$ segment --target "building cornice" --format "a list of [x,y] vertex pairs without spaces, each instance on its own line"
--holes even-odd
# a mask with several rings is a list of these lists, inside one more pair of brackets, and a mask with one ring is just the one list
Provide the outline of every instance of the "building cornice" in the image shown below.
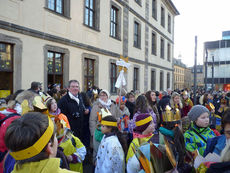
[[166,39],[171,43],[174,44],[174,40],[171,39],[162,32],[157,28],[154,26],[147,20],[139,14],[125,2],[121,0],[115,0],[122,5],[124,7],[128,9],[128,10],[142,21],[148,25],[156,32]]
[[[82,49],[102,54],[113,57],[119,58],[120,56],[120,54],[118,53],[103,49],[89,45],[75,41],[65,38],[50,34],[36,30],[32,29],[22,26],[11,23],[4,21],[0,20],[0,29],[2,29],[13,32],[19,33],[21,34],[30,36],[45,40],[63,44]],[[173,68],[169,68],[155,64],[136,59],[136,58],[129,57],[129,61],[140,64],[147,65],[170,71],[173,71]]]

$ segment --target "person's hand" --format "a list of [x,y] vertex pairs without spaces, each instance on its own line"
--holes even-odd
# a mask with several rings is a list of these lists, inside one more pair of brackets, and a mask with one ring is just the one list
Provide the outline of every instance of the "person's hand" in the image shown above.
[[68,157],[67,155],[67,160],[70,162],[72,162],[73,158],[70,154]]
[[84,112],[84,114],[88,114],[89,113],[89,109],[86,109]]

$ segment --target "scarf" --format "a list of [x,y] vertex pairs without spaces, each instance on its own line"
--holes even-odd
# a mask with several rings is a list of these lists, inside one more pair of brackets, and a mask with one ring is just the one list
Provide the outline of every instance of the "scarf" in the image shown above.
[[80,100],[79,100],[78,96],[74,96],[72,93],[68,92],[69,95],[71,99],[75,100],[79,105]]
[[62,111],[58,108],[55,112],[48,112],[52,115],[55,115],[56,116],[60,114],[61,112]]
[[150,133],[146,135],[141,134],[133,132],[133,138],[144,138],[149,137],[153,135],[153,133]]
[[107,103],[102,100],[100,98],[98,99],[99,101],[102,105],[104,107],[108,109],[110,109],[110,107],[112,103],[110,99],[108,99]]

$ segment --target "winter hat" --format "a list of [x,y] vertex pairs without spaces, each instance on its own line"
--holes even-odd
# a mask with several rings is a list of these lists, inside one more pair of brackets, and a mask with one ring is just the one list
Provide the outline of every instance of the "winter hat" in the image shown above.
[[136,117],[135,122],[136,127],[135,128],[134,130],[138,132],[142,132],[141,133],[145,130],[146,130],[149,125],[150,125],[151,121],[153,121],[153,120],[152,116],[148,113],[143,113],[141,114],[140,114]]
[[209,113],[209,111],[205,106],[199,105],[195,105],[195,107],[194,105],[190,111],[189,110],[188,116],[191,121],[196,121],[200,115],[206,112]]
[[110,95],[108,91],[104,89],[102,91],[101,89],[99,96],[102,92],[105,93],[108,97],[109,99],[110,97]]

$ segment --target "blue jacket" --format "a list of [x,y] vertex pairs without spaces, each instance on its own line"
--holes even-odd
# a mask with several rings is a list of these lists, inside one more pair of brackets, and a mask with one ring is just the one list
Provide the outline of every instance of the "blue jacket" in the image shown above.
[[216,136],[218,137],[211,138],[207,140],[207,145],[206,149],[204,153],[204,157],[205,156],[209,153],[215,153],[219,155],[221,154],[221,152],[224,148],[226,144],[226,139],[225,135],[220,135],[222,136]]

